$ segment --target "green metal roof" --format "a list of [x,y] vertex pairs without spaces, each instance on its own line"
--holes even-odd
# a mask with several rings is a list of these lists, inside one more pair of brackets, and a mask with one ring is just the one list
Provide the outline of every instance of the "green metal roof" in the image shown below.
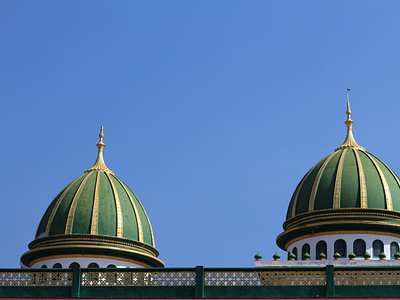
[[49,206],[44,215],[37,229],[36,238],[64,234],[94,234],[125,238],[135,240],[154,246],[154,241],[153,234],[149,219],[144,209],[136,195],[115,175],[98,171],[94,171],[82,175],[72,182],[58,194]]
[[332,153],[321,160],[313,167],[309,171],[300,182],[293,195],[288,208],[286,219],[305,213],[319,210],[347,208],[382,209],[400,211],[400,181],[396,174],[386,165],[375,156],[365,151],[357,149],[343,149]]

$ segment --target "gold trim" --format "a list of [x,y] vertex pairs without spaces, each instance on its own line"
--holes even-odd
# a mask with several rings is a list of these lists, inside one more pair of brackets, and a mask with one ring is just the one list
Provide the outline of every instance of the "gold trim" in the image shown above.
[[309,200],[309,211],[314,211],[315,200],[317,187],[319,184],[320,179],[323,171],[330,160],[335,153],[336,152],[332,153],[326,158],[326,159],[320,168],[314,180],[313,186],[311,192]]
[[[150,228],[150,230],[152,238],[152,244],[154,248],[155,246],[155,242],[153,229],[149,218],[145,210],[141,204],[140,204],[142,207],[142,209],[147,219],[147,222]],[[139,198],[135,195],[137,198],[137,199]]]
[[340,204],[341,186],[342,172],[345,154],[347,150],[345,148],[341,154],[339,161],[338,166],[336,173],[335,185],[334,189],[333,204],[333,208],[335,209],[340,208]]
[[[137,222],[138,229],[139,241],[142,242],[144,241],[143,233],[143,229],[141,219],[137,208],[135,203],[125,185],[118,177],[115,177],[117,180],[121,185],[125,191],[133,207]],[[153,240],[153,245],[154,243],[154,238]]]
[[[333,214],[329,216],[319,217],[312,217],[312,220],[310,221],[299,222],[286,229],[288,230],[292,230],[301,228],[305,226],[309,226],[313,224],[314,224],[315,221],[321,220],[325,220],[341,218],[345,217],[345,215],[337,215]],[[383,216],[376,215],[371,217],[375,218],[373,219],[391,220],[395,221],[400,222],[399,218]],[[358,222],[358,219],[362,219],[366,217],[365,215],[352,215],[350,216],[353,222]],[[390,227],[393,223],[387,223]],[[337,222],[339,223],[343,220],[339,220]]]
[[385,177],[381,169],[374,159],[373,159],[369,153],[365,152],[365,153],[373,163],[378,172],[381,179],[382,184],[384,188],[385,197],[386,205],[386,209],[392,211],[393,209],[392,199],[389,187]]
[[354,138],[352,131],[352,127],[354,122],[351,118],[351,113],[349,100],[348,99],[347,105],[347,109],[346,113],[347,115],[347,119],[345,123],[347,127],[347,134],[345,140],[341,146],[335,149],[335,152],[346,148],[355,149],[365,151],[365,148],[362,147],[357,144]]
[[[51,239],[47,238],[46,240],[39,242],[35,243],[33,247],[29,249],[34,249],[50,243],[60,243],[60,241],[77,241],[75,242],[84,241],[88,241],[94,243],[103,242],[105,243],[123,245],[127,247],[136,247],[140,249],[144,249],[146,251],[152,251],[148,249],[147,250],[146,246],[153,249],[158,252],[156,248],[150,244],[138,242],[139,241],[132,240],[125,238],[118,238],[118,240],[114,240],[115,237],[110,237],[110,239],[102,239],[99,237],[107,237],[109,236],[99,235],[92,236],[87,234],[86,237],[75,237],[72,235],[67,235],[71,237],[71,238],[56,239],[56,237],[62,237],[66,235],[53,235]],[[131,241],[127,242],[121,241],[121,239]],[[139,245],[137,243],[144,244],[144,246]],[[31,244],[36,241],[35,239]]]
[[151,267],[151,266],[135,260],[131,260],[123,258],[114,259],[116,258],[112,256],[100,255],[87,255],[83,254],[81,255],[63,255],[49,256],[37,259],[31,262],[30,267],[33,265],[42,261],[53,259],[77,258],[86,258],[103,259],[107,259],[117,261],[121,261],[134,263],[140,265],[144,267]]
[[[340,235],[361,234],[367,234],[376,236],[378,232],[370,231],[330,231],[332,232],[327,232],[304,235],[301,237],[295,239],[291,239],[290,242],[286,243],[284,248],[286,251],[288,247],[294,243],[295,243],[302,240],[315,237],[329,235]],[[400,234],[391,234],[384,232],[379,232],[379,235],[390,236],[396,238],[400,238]],[[278,239],[280,236],[279,234]]]
[[112,174],[114,174],[115,173],[108,169],[104,161],[103,154],[103,150],[105,146],[105,145],[103,142],[104,135],[103,130],[103,126],[101,126],[101,130],[99,136],[100,140],[98,144],[97,143],[98,151],[98,155],[95,164],[89,169],[84,172],[85,173],[89,173],[93,171],[98,171],[107,173]]
[[[331,208],[327,209],[322,209],[312,212],[314,213],[306,212],[296,215],[296,216],[286,220],[284,223],[284,226],[288,226],[286,225],[292,223],[294,224],[300,221],[300,220],[314,218],[316,214],[321,215],[343,214],[344,215],[354,214],[355,213],[351,211],[354,211],[361,214],[370,215],[381,215],[390,217],[394,214],[399,216],[400,219],[400,212],[392,209],[390,214],[384,213],[389,211],[387,209],[379,208],[375,208],[365,209],[365,211],[361,211],[359,210],[364,210],[363,208],[355,207],[349,207],[347,208],[342,208],[339,210],[344,210],[339,212],[337,211],[332,213],[331,211],[335,211],[336,210]],[[369,212],[369,210],[374,210],[373,212]],[[293,219],[297,219],[298,220],[293,220]]]
[[114,196],[117,214],[117,237],[123,237],[123,219],[121,207],[119,198],[118,193],[112,180],[109,174],[107,173],[105,173],[111,185]]
[[62,194],[58,199],[57,202],[53,208],[53,209],[47,223],[45,232],[45,236],[49,236],[49,233],[52,222],[55,214],[61,201],[62,201],[65,195],[69,190],[71,187],[82,175],[81,176],[77,178],[73,181],[67,186]]
[[77,200],[79,197],[82,189],[89,176],[89,175],[83,179],[78,188],[78,189],[75,194],[70,207],[67,219],[67,221],[65,229],[65,234],[70,234],[71,232],[72,226],[72,222],[74,217],[75,207],[76,209]]
[[141,245],[133,246],[125,245],[125,246],[108,242],[102,242],[90,241],[90,243],[86,244],[79,244],[79,242],[81,243],[83,242],[78,240],[74,240],[70,239],[72,240],[54,241],[50,242],[41,244],[40,247],[35,247],[31,249],[32,251],[46,248],[59,248],[58,245],[71,245],[72,242],[76,242],[72,245],[78,244],[79,247],[83,248],[92,244],[97,245],[99,245],[95,247],[102,248],[104,245],[104,248],[110,248],[110,246],[113,246],[112,250],[113,249],[122,249],[129,252],[132,251],[139,253],[140,252],[146,253],[150,255],[150,256],[157,257],[156,253],[150,250],[140,246]]
[[[308,226],[291,228],[291,229],[286,231],[284,232],[289,232],[304,228],[315,227],[323,225],[328,225],[347,224],[354,224],[355,220],[338,220],[336,221],[325,221],[327,222],[322,221],[318,222],[314,222]],[[400,227],[400,224],[396,224],[379,221],[367,220],[357,220],[357,224],[366,224],[371,225],[369,224],[378,225],[382,225],[392,227]]]
[[[355,154],[356,158],[356,162],[357,162],[360,186],[360,207],[364,209],[368,208],[368,204],[367,191],[365,177],[362,164],[361,159],[357,150],[354,150],[353,153]],[[367,152],[362,152],[365,153]]]
[[[137,251],[130,250],[132,251],[130,251],[124,248],[115,247],[111,246],[107,246],[101,245],[103,246],[89,245],[84,245],[84,247],[81,246],[83,245],[69,245],[67,248],[72,249],[70,248],[77,249],[87,249],[85,250],[92,249],[99,249],[106,250],[119,251],[124,253],[128,253],[132,255],[136,254],[137,255],[141,255],[152,259],[159,260],[155,255],[150,255],[145,252]],[[25,253],[29,253],[31,254],[40,252],[44,250],[56,250],[61,248],[65,249],[66,247],[60,247],[60,245],[55,245],[57,246],[49,246],[41,248],[31,250]]]
[[296,195],[293,202],[292,213],[292,217],[296,215],[296,211],[298,199],[300,192],[306,179],[311,171],[311,169],[303,178],[298,187]]
[[[392,214],[383,213],[389,211],[385,209],[375,209],[374,208],[375,212],[369,212],[368,210],[364,211],[360,211],[360,208],[345,208],[346,211],[342,211],[330,212],[334,209],[329,209],[317,211],[317,213],[310,214],[308,213],[303,213],[303,215],[308,214],[310,215],[306,216],[300,217],[295,221],[288,222],[288,219],[284,224],[284,228],[290,228],[294,226],[299,223],[302,223],[309,219],[316,219],[327,216],[344,216],[349,215],[358,216],[354,214],[356,213],[360,216],[372,216],[377,217],[382,216],[382,218],[386,217],[400,222],[400,213],[396,211],[390,211],[394,213]],[[399,215],[397,218],[394,214]],[[325,211],[325,214],[320,212]]]
[[377,158],[385,167],[386,165],[386,167],[390,172],[395,179],[399,187],[400,187],[400,181],[398,177],[391,168],[378,158]]
[[96,177],[95,190],[93,206],[92,214],[91,227],[91,234],[97,234],[98,232],[98,221],[99,201],[99,186],[100,176],[100,172],[96,172]]

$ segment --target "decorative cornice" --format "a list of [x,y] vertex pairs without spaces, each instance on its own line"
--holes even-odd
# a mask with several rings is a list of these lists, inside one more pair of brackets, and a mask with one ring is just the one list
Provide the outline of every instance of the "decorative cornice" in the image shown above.
[[353,217],[363,217],[370,216],[374,218],[378,217],[398,221],[400,224],[400,212],[394,210],[390,211],[386,209],[375,209],[369,208],[365,209],[355,208],[343,208],[339,209],[327,209],[311,212],[306,212],[295,216],[285,221],[283,225],[284,229],[287,230],[292,228],[296,226],[300,226],[302,223],[304,227],[310,221],[332,216],[339,217],[347,219]]
[[20,257],[24,265],[32,265],[32,261],[52,256],[67,255],[103,255],[113,257],[124,258],[133,261],[141,261],[151,267],[163,267],[164,263],[157,258],[159,251],[150,245],[124,238],[101,236],[93,236],[89,234],[80,235],[76,234],[70,235],[60,235],[36,239],[29,244],[29,250]]

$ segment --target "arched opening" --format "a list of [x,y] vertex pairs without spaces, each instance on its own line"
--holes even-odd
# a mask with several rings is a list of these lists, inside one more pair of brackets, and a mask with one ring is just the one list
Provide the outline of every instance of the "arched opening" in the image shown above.
[[383,252],[384,250],[383,246],[383,242],[379,240],[375,240],[374,242],[373,240],[373,257],[379,257],[379,254]]
[[305,255],[306,253],[310,255],[311,254],[310,251],[310,245],[306,243],[306,244],[303,245],[302,250],[302,259],[304,260],[306,259]]
[[347,245],[345,241],[341,239],[340,239],[336,241],[335,242],[334,247],[334,251],[335,253],[339,253],[341,256],[342,257],[346,257],[347,255]]
[[74,262],[70,264],[69,267],[70,268],[80,268],[80,264],[76,262]]
[[113,264],[110,264],[106,267],[109,268],[115,268],[117,267]]
[[41,268],[46,269],[48,268],[47,265],[42,265]]
[[295,260],[297,260],[298,256],[298,252],[297,247],[294,247],[292,252],[295,256],[296,257]]
[[358,257],[363,257],[366,251],[366,246],[364,240],[360,239],[358,239],[354,241],[353,246],[353,250],[354,254]]
[[89,264],[88,267],[89,268],[99,268],[99,265],[96,263],[93,262]]
[[398,251],[399,253],[399,244],[396,242],[392,242],[390,245],[390,257],[391,259],[395,259],[395,256],[394,256]]
[[62,268],[62,265],[59,263],[57,263],[53,265],[53,268]]
[[319,241],[316,246],[316,258],[317,260],[320,259],[320,254],[328,255],[327,254],[327,243],[324,241]]

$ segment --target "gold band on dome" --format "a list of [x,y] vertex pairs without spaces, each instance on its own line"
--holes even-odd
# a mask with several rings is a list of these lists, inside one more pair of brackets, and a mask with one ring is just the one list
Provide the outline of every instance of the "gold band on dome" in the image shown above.
[[344,159],[347,149],[344,149],[340,157],[337,169],[335,182],[333,200],[333,208],[335,209],[340,208],[340,204],[341,186],[342,174]]
[[301,182],[300,183],[295,196],[293,203],[292,211],[292,215],[291,215],[292,217],[296,215],[296,211],[297,205],[299,194],[307,177],[309,173],[309,171],[303,178]]
[[91,234],[97,234],[98,232],[98,221],[99,201],[99,186],[100,176],[100,172],[96,172],[96,177],[95,190],[93,206],[92,214],[91,227]]
[[314,181],[310,197],[309,202],[309,211],[314,211],[314,206],[315,202],[316,192],[322,173],[324,170],[327,164],[335,153],[331,153],[320,168]]
[[109,174],[110,173],[105,173],[111,185],[114,196],[116,208],[117,216],[117,237],[123,237],[123,219],[120,201],[118,194],[118,193],[112,180]]
[[50,229],[52,222],[52,221],[60,203],[63,199],[64,195],[67,193],[70,188],[80,177],[79,177],[70,183],[68,187],[65,188],[64,192],[60,196],[57,201],[57,202],[54,206],[50,216],[46,225],[45,236],[49,236]]
[[381,161],[382,164],[386,166],[386,167],[390,172],[395,179],[399,187],[400,187],[400,181],[396,174],[392,171],[392,169],[383,162]]
[[339,211],[332,209],[326,209],[318,212],[318,214],[311,214],[307,212],[296,216],[303,216],[295,221],[290,221],[292,222],[285,221],[283,225],[284,229],[287,230],[303,226],[310,221],[323,220],[330,218],[341,218],[350,216],[351,217],[360,217],[364,218],[364,216],[387,220],[398,222],[400,217],[400,212],[392,210],[389,214],[387,209],[372,209],[375,211],[371,212],[369,210],[365,210],[360,213],[359,208],[346,208]]
[[369,153],[365,153],[373,163],[378,172],[381,179],[382,184],[384,188],[385,197],[386,205],[386,209],[389,210],[393,210],[392,198],[391,195],[389,187],[385,177],[381,169],[374,159],[371,157]]
[[[69,245],[73,244],[83,246],[85,242],[89,242],[97,247],[101,247],[103,246],[107,248],[107,249],[111,249],[117,247],[120,249],[126,249],[141,252],[151,256],[157,257],[158,255],[152,249],[156,250],[151,244],[150,247],[151,249],[147,248],[142,245],[133,244],[128,242],[111,240],[100,238],[102,237],[93,239],[93,237],[75,237],[70,234],[71,238],[64,238],[60,240],[52,240],[42,241],[37,243],[32,247],[31,251],[41,250],[40,249],[52,247],[52,249],[61,245]],[[125,237],[121,239],[126,239]]]
[[89,177],[90,176],[86,176],[82,181],[80,184],[78,189],[75,194],[68,213],[67,221],[65,229],[65,234],[69,234],[73,232],[71,232],[72,227],[72,223],[74,216],[75,208],[77,203],[77,199],[79,198],[82,188]]
[[[134,211],[137,222],[138,230],[138,237],[140,242],[144,242],[143,231],[143,229],[141,219],[139,215],[138,210],[135,203],[126,187],[119,178],[116,177],[117,180],[121,185],[124,189],[129,198]],[[153,240],[153,245],[154,243],[154,238]]]
[[[361,208],[368,208],[367,190],[366,185],[365,177],[361,160],[359,154],[357,150],[356,150],[354,151],[353,151],[356,157],[357,164],[359,176],[360,197],[360,204]],[[362,151],[365,153],[367,152]]]

